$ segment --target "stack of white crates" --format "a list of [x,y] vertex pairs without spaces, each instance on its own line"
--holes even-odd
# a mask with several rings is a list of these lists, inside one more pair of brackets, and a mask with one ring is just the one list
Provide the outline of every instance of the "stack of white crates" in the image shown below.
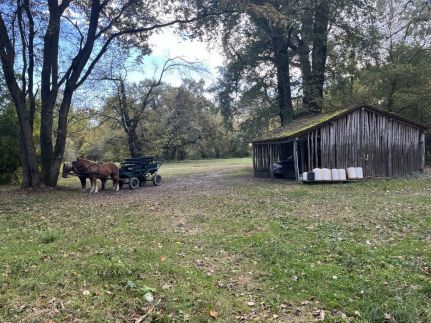
[[346,179],[353,180],[364,179],[363,172],[363,167],[350,167],[346,169],[337,169],[317,168],[313,169],[313,172],[304,172],[302,178],[304,182],[311,182],[315,181],[320,182],[318,181],[325,182],[342,182],[348,180]]

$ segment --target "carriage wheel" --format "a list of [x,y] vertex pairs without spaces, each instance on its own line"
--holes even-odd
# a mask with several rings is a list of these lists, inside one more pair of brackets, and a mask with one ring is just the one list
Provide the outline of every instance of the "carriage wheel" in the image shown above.
[[154,185],[156,186],[160,186],[162,181],[162,178],[160,174],[156,173],[153,177],[153,179],[152,180]]
[[129,185],[130,189],[134,190],[138,188],[140,183],[139,179],[135,177],[131,177],[129,180]]

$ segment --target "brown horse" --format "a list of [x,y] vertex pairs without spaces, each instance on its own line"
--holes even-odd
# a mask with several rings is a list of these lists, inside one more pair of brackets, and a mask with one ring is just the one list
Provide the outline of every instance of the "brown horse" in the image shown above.
[[[63,170],[62,175],[63,178],[68,178],[70,173],[75,173],[81,182],[82,192],[86,192],[86,179],[89,178],[88,174],[86,173],[80,173],[76,171],[75,170],[74,162],[65,162],[63,166]],[[106,188],[106,179],[101,179],[102,183],[102,188],[100,189],[105,190]]]
[[118,167],[113,163],[98,164],[78,157],[76,161],[72,162],[72,166],[75,172],[81,174],[85,174],[90,179],[91,187],[90,193],[98,193],[97,179],[106,180],[109,176],[113,181],[114,191],[119,191],[119,184],[120,180]]

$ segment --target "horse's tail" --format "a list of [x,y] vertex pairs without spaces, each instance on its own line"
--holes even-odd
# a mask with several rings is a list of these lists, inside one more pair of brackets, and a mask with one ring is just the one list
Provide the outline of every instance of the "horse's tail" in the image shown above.
[[119,168],[116,164],[112,163],[109,163],[105,165],[109,165],[109,167],[111,171],[112,174],[119,176]]

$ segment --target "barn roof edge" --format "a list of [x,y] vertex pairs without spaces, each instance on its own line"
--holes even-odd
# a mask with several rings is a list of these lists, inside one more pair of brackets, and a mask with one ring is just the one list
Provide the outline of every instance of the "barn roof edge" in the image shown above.
[[256,138],[252,143],[259,143],[274,142],[282,140],[284,141],[290,139],[303,135],[320,127],[362,108],[378,113],[382,114],[422,130],[426,130],[429,128],[422,124],[417,123],[395,113],[380,109],[368,104],[360,104],[330,113],[318,114],[299,118],[293,121],[293,125],[291,124],[287,126],[281,127],[273,131],[269,132],[260,138]]

